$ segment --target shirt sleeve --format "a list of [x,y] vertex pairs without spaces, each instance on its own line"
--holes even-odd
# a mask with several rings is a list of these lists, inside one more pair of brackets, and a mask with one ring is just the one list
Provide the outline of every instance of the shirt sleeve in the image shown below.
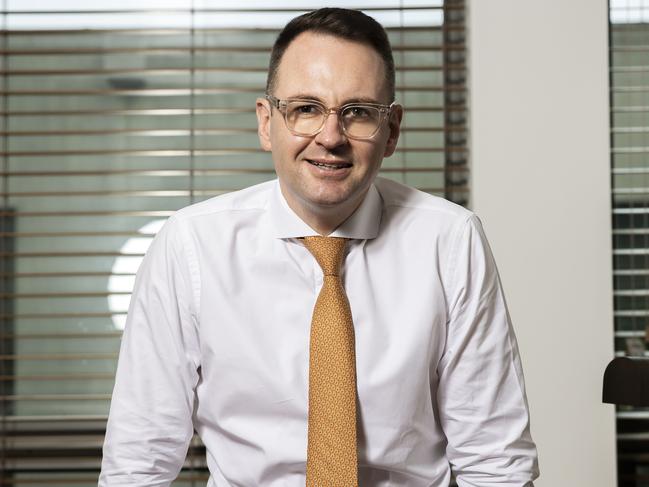
[[178,230],[178,223],[173,216],[155,237],[138,271],[122,341],[104,445],[99,487],[127,486],[132,487],[168,487],[177,476],[184,462],[193,431],[192,418],[194,403],[194,390],[199,378],[198,334],[192,288],[192,282]]
[[529,414],[519,353],[495,263],[480,223],[475,215],[471,215],[457,231],[449,262],[450,288],[448,295],[447,340],[443,356],[438,365],[438,381],[437,400],[441,424],[447,438],[447,455],[459,487],[529,487],[538,475],[537,452],[529,431]]

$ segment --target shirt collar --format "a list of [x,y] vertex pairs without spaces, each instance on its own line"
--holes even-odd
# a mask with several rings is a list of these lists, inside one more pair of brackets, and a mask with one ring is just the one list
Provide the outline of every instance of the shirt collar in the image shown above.
[[[362,203],[351,216],[329,235],[333,237],[343,237],[353,239],[371,239],[377,237],[382,213],[382,199],[376,187],[372,183]],[[306,223],[290,208],[281,191],[278,179],[271,193],[268,208],[268,214],[271,225],[271,231],[276,238],[295,238],[307,236],[318,236],[317,232]]]

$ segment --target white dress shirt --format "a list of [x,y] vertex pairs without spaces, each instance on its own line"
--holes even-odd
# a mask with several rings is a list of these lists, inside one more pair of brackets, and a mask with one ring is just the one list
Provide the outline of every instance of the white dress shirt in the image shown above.
[[[210,474],[209,487],[304,487],[307,443],[309,335],[313,306],[322,284],[322,269],[297,237],[317,234],[288,207],[275,180],[189,206],[173,215],[155,238],[138,273],[123,337],[105,442],[100,486],[169,486],[183,464],[194,428],[205,443]],[[344,263],[343,280],[353,314],[356,343],[359,437],[359,487],[447,487],[453,469],[460,487],[497,486],[523,487],[537,476],[536,450],[529,432],[529,419],[519,355],[494,261],[477,217],[465,208],[379,177],[356,212],[331,235],[351,239]]]

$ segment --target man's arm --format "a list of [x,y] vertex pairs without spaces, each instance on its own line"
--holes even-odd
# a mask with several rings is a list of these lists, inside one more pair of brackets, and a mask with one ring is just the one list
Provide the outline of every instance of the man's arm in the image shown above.
[[131,487],[160,487],[170,485],[181,469],[193,431],[192,420],[195,387],[197,383],[199,362],[197,329],[195,321],[193,287],[177,228],[178,222],[172,217],[155,238],[138,272],[122,342],[103,453],[102,469],[98,487],[126,486]]
[[538,476],[537,453],[529,431],[529,416],[518,349],[494,261],[479,221],[476,216],[471,216],[458,230],[449,263],[450,291],[447,296],[449,309],[445,352],[438,366],[439,383],[437,395],[441,423],[448,440],[447,455],[460,487],[506,486],[511,487],[527,487]]

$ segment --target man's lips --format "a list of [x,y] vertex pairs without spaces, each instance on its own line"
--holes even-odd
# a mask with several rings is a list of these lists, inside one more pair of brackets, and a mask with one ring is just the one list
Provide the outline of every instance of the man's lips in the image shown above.
[[313,165],[322,169],[333,170],[344,169],[352,167],[351,163],[344,161],[336,161],[317,159],[305,159],[309,164]]

